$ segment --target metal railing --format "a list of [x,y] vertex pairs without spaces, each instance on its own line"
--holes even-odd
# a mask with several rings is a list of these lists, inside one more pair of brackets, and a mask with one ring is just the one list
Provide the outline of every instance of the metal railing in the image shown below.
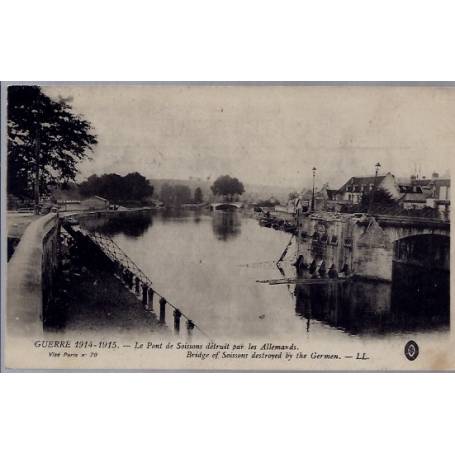
[[171,307],[174,311],[174,316],[175,318],[176,312],[187,321],[187,327],[195,328],[203,335],[212,341],[213,339],[197,324],[187,315],[177,307],[171,303],[160,293],[155,288],[152,281],[143,271],[122,249],[111,237],[102,234],[98,232],[90,232],[79,227],[79,231],[94,242],[110,260],[120,265],[128,270],[160,298],[160,303],[163,302]]

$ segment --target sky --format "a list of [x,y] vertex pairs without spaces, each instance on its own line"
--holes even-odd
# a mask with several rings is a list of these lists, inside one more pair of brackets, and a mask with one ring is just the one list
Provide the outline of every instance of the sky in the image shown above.
[[374,175],[374,163],[381,162],[381,173],[389,172],[400,177],[407,177],[418,169],[420,176],[448,172],[455,147],[455,87],[411,87],[331,86],[145,85],[108,85],[50,86],[43,89],[49,96],[69,98],[74,111],[90,121],[99,140],[92,160],[81,163],[79,180],[92,174],[140,172],[149,178],[169,178],[186,179],[190,177],[213,180],[221,174],[230,174],[247,183],[298,187],[311,187],[312,168],[316,167],[316,187],[328,182],[330,188],[337,188],[353,175]]

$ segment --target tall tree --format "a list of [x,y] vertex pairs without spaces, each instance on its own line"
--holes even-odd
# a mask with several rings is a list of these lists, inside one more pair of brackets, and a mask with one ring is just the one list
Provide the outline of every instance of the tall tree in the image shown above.
[[96,174],[91,176],[85,181],[80,184],[80,191],[83,196],[92,196],[96,195],[104,197],[112,201],[118,202],[123,201],[142,201],[147,197],[152,196],[154,188],[146,178],[139,173],[135,172],[123,177],[117,174],[104,174],[99,177]]
[[202,191],[200,187],[198,187],[195,189],[194,196],[194,203],[199,204],[203,202],[203,196]]
[[233,178],[228,175],[224,175],[217,178],[211,187],[212,192],[216,195],[228,196],[227,197],[232,200],[233,195],[239,195],[243,194],[245,190],[243,183],[238,180],[237,178]]
[[161,188],[160,193],[160,199],[166,206],[170,206],[174,205],[174,201],[175,197],[174,188],[173,186],[167,183],[164,183]]
[[39,86],[9,86],[8,91],[7,121],[8,139],[8,191],[12,194],[19,196],[31,197],[48,192],[50,184],[73,181],[78,171],[77,166],[80,161],[87,157],[97,143],[96,136],[93,134],[91,124],[79,115],[72,112],[71,106],[64,100],[55,101],[43,93]]
[[144,199],[153,195],[154,189],[149,180],[138,172],[136,172],[127,174],[124,178],[124,184],[131,199],[140,201]]
[[288,198],[288,200],[292,200],[295,199],[299,197],[299,193],[295,191],[292,191],[294,192],[289,193]]
[[370,191],[366,193],[363,193],[359,206],[359,212],[367,212],[370,206],[370,198],[372,202],[371,208],[373,212],[382,213],[390,213],[397,209],[399,205],[391,195],[388,191],[383,188],[377,188],[373,191]]
[[175,205],[178,206],[192,202],[191,201],[191,191],[189,187],[185,185],[183,185],[177,184],[179,185],[175,185],[174,189],[175,193]]

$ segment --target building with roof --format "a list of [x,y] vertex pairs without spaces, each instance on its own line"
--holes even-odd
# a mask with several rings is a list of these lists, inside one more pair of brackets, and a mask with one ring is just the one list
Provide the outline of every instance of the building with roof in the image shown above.
[[84,210],[105,210],[109,209],[109,201],[106,199],[99,196],[93,196],[81,201],[81,209]]
[[405,209],[422,209],[427,207],[427,200],[428,194],[420,186],[408,185],[398,185],[401,197],[400,196],[399,202],[400,206]]
[[388,192],[392,198],[396,200],[400,199],[400,194],[397,182],[394,175],[389,172],[384,175],[359,177],[355,176],[350,178],[337,192],[337,199],[341,201],[345,201],[352,204],[360,204],[363,195],[372,192],[376,183],[376,189],[380,188]]
[[109,201],[106,199],[99,196],[93,196],[83,200],[77,200],[61,199],[56,201],[58,205],[62,211],[74,211],[97,210],[105,210],[109,209]]
[[412,189],[420,188],[425,196],[426,202],[425,206],[436,209],[445,216],[449,217],[450,205],[450,190],[451,182],[450,178],[440,178],[438,173],[434,172],[429,179],[424,177],[419,178],[413,174],[404,186],[414,188]]
[[[329,184],[325,183],[321,189],[315,188],[314,199],[314,211],[325,211],[327,210],[332,211],[337,209],[341,205],[337,199],[338,195],[338,191],[329,188]],[[295,205],[297,210],[300,208],[303,212],[310,210],[313,196],[313,192],[311,188],[310,190],[305,191],[299,196],[298,201]]]

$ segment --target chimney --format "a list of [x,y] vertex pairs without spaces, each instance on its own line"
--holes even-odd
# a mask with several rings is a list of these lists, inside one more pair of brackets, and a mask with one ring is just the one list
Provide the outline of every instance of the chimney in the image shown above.
[[439,177],[439,173],[435,172],[433,172],[432,175],[432,179],[438,179]]
[[410,180],[412,185],[413,184],[414,184],[416,180],[416,175],[411,175]]

